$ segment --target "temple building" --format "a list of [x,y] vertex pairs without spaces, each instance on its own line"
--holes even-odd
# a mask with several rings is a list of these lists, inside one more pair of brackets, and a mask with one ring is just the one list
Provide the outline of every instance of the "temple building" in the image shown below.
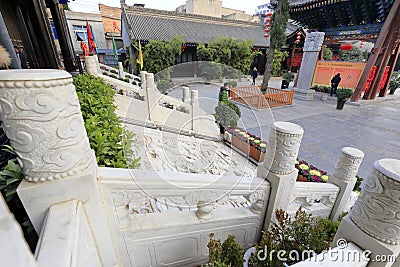
[[[181,46],[185,49],[178,60],[177,58],[176,64],[197,61],[197,47],[199,43],[207,44],[214,38],[231,37],[240,41],[251,39],[253,42],[253,48],[263,52],[263,57],[259,60],[259,66],[263,71],[265,63],[265,51],[269,44],[269,39],[264,38],[264,30],[263,25],[256,23],[218,18],[207,16],[151,9],[135,6],[128,6],[124,5],[122,15],[122,35],[125,47],[131,47],[132,40],[139,40],[143,46],[150,40],[155,40],[166,41],[175,36],[180,35],[184,37],[185,43]],[[185,75],[194,75],[189,73]]]

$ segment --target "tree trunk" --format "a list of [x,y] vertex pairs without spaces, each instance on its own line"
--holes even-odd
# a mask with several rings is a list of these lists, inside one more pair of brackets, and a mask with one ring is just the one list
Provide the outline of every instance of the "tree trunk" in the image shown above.
[[[270,39],[270,45],[267,56],[264,75],[262,85],[262,91],[264,94],[267,90],[270,77],[272,69],[272,63],[274,58],[274,54],[275,48],[276,50],[275,44],[271,39],[271,38],[276,37],[271,34]],[[274,19],[273,23],[271,27],[273,27],[277,24],[274,22],[279,21],[279,20],[282,14],[283,1],[282,0],[278,0],[277,8],[275,9],[274,14]]]

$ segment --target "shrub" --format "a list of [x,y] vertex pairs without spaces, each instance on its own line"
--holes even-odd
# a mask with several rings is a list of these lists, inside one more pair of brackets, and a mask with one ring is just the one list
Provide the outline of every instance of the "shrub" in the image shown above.
[[243,266],[244,260],[244,251],[242,245],[236,242],[235,237],[231,235],[228,235],[228,238],[224,241],[222,245],[220,240],[215,240],[213,232],[209,236],[210,240],[207,246],[209,249],[209,261],[208,266],[218,266],[222,267],[239,266]]
[[[338,221],[330,221],[329,219],[317,217],[318,218],[313,218],[303,210],[300,208],[296,213],[294,219],[292,220],[287,213],[282,210],[276,210],[275,214],[276,218],[276,221],[267,232],[263,232],[261,242],[255,245],[256,251],[249,260],[253,267],[264,266],[283,266],[283,263],[290,265],[305,259],[293,257],[289,257],[289,252],[294,251],[298,251],[297,255],[302,255],[302,251],[311,250],[318,254],[329,248],[342,218],[344,214],[340,217]],[[265,253],[265,247],[269,253],[273,250],[277,251],[281,250],[285,251],[284,255],[277,257],[278,253],[272,253],[272,258],[268,253],[265,260],[259,260],[257,257],[258,252],[262,249]],[[286,257],[289,261],[283,262],[281,259]],[[305,257],[309,255],[304,252]]]
[[97,163],[100,166],[120,168],[134,168],[139,166],[140,157],[134,160],[131,145],[134,134],[123,129],[115,113],[114,96],[115,92],[110,85],[106,84],[103,79],[90,75],[80,75],[74,79],[74,83],[80,103],[82,113],[91,148],[95,151]]
[[351,97],[352,97],[353,93],[353,90],[349,88],[339,88],[338,90],[337,88],[336,95],[337,99],[338,97],[338,101],[345,101]]
[[294,80],[294,74],[290,72],[285,72],[287,73],[284,73],[282,77],[283,77],[283,79],[289,82],[289,83]]
[[229,101],[230,100],[226,100],[225,102],[231,109],[235,111],[236,115],[237,114],[239,118],[241,117],[241,113],[240,109],[238,105],[234,103]]
[[167,93],[172,86],[171,82],[168,80],[160,80],[157,84],[157,88],[158,88],[160,92],[164,94]]
[[239,117],[235,111],[225,102],[219,102],[218,106],[215,109],[216,112],[214,116],[215,116],[217,122],[225,128],[230,127],[236,127]]
[[[23,179],[22,169],[18,163],[17,158],[13,158],[8,160],[7,164],[4,169],[0,171],[0,190],[10,210],[13,214],[18,223],[20,224],[25,238],[30,247],[31,251],[34,252],[38,239],[38,237],[28,216],[23,205],[16,192],[17,188]],[[3,146],[7,149],[2,149],[10,153],[14,153],[12,148],[8,145]]]
[[233,88],[237,87],[237,81],[233,80],[232,80],[228,81],[230,88],[234,87]]

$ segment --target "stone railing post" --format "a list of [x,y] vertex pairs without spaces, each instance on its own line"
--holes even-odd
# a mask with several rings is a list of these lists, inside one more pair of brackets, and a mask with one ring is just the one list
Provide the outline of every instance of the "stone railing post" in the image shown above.
[[328,182],[334,184],[340,188],[340,190],[332,210],[330,217],[331,220],[337,220],[340,215],[345,211],[346,207],[351,195],[354,186],[357,180],[356,177],[357,172],[364,156],[363,152],[357,149],[349,147],[344,147],[342,151],[335,168],[333,174],[329,176]]
[[146,73],[148,72],[144,71],[141,71],[140,73],[141,85],[141,89],[146,90],[147,86],[146,81]]
[[297,169],[295,167],[295,162],[297,158],[304,130],[301,126],[287,122],[275,122],[271,129],[267,150],[266,157],[263,163],[259,165],[258,173],[258,177],[264,178],[270,182],[271,188],[267,209],[264,222],[264,230],[267,230],[270,224],[275,218],[275,210],[280,209],[287,210],[297,177],[298,173]]
[[85,56],[84,58],[85,62],[85,66],[86,72],[90,74],[95,75],[95,76],[99,74],[99,68],[98,63],[97,56]]
[[400,249],[400,160],[390,159],[382,159],[375,162],[373,169],[370,174],[363,182],[363,186],[360,194],[349,214],[343,218],[334,239],[332,246],[336,246],[339,239],[344,239],[348,242],[353,242],[363,249],[372,251],[370,258],[375,260],[377,255],[382,255],[387,258],[390,256],[397,257],[396,262],[384,261],[371,261],[367,266],[399,266],[398,260]]
[[[152,119],[151,113],[153,112],[156,107],[158,98],[159,97],[158,90],[155,84],[154,79],[154,74],[152,73],[147,73],[146,71],[145,76],[145,80],[146,98],[148,110],[148,120],[151,121]],[[143,84],[143,79],[142,81],[142,86]]]
[[313,95],[315,91],[310,89],[314,73],[318,55],[322,47],[323,42],[325,33],[321,32],[312,32],[306,34],[305,43],[303,48],[304,54],[303,52],[302,62],[299,73],[297,81],[297,85],[295,89],[295,93],[294,97],[298,99],[305,100],[313,100]]
[[190,88],[186,86],[181,87],[183,88],[182,94],[183,92],[182,101],[182,102],[187,103],[190,101]]
[[80,106],[71,75],[65,71],[47,70],[14,70],[0,71],[0,97],[1,117],[5,132],[8,137],[22,167],[25,178],[18,187],[18,194],[37,232],[40,232],[48,209],[51,205],[73,199],[79,200],[85,203],[85,209],[104,265],[111,266],[115,265],[115,256],[106,217],[97,186],[96,172],[97,168],[94,154],[90,147],[81,112]]
[[120,78],[124,79],[125,77],[125,73],[123,68],[123,64],[122,62],[118,62],[118,68],[119,78]]
[[200,130],[199,119],[200,114],[200,110],[198,98],[198,90],[191,90],[191,98],[190,105],[191,103],[192,125],[192,129],[193,131],[197,131]]

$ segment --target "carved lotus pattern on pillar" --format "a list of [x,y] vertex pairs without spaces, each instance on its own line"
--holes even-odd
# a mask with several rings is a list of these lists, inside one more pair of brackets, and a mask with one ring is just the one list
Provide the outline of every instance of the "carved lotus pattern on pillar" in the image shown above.
[[389,178],[375,169],[374,169],[372,174],[365,181],[360,195],[350,212],[350,217],[355,224],[363,230],[363,231],[379,240],[392,245],[400,245],[400,183]]

